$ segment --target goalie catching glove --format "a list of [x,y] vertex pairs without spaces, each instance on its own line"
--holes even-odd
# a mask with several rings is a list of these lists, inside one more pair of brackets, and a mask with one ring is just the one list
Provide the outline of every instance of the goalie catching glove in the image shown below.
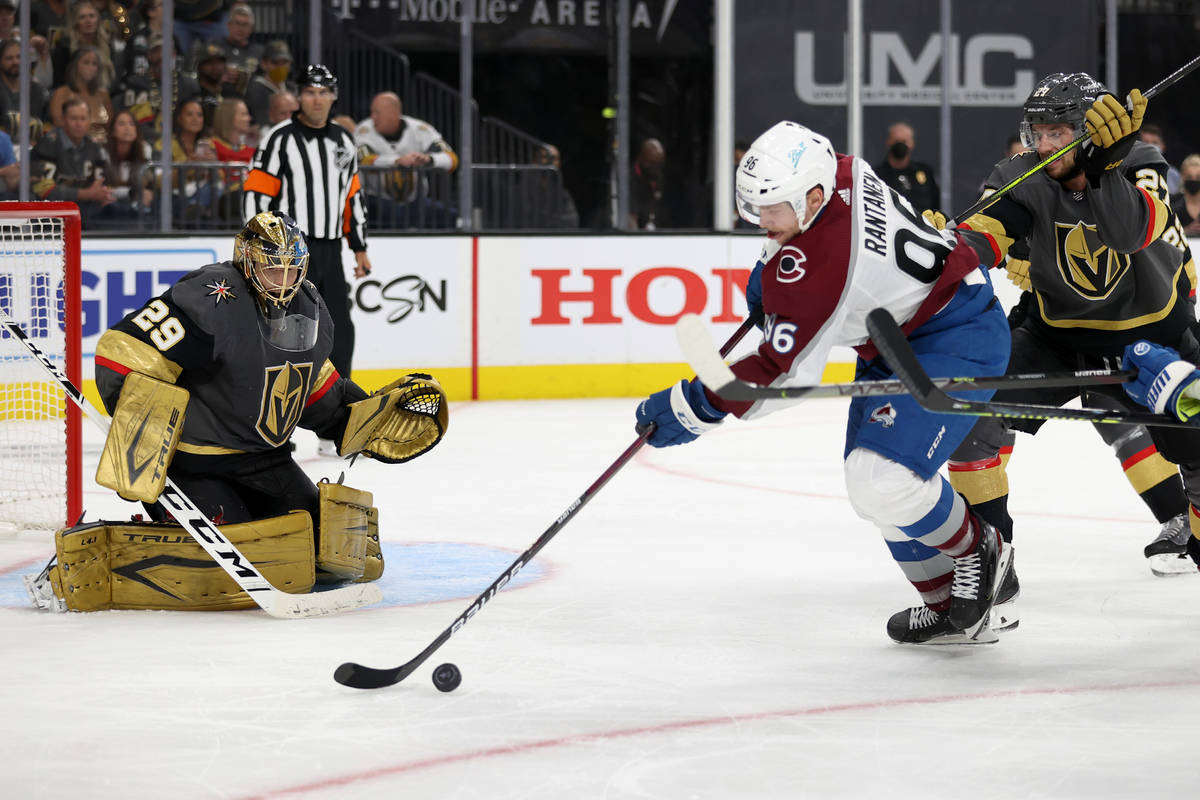
[[350,414],[339,450],[342,457],[360,453],[386,463],[398,463],[410,460],[428,451],[440,441],[448,426],[448,408],[446,396],[439,382],[427,374],[413,373],[378,390],[366,399],[348,405]]

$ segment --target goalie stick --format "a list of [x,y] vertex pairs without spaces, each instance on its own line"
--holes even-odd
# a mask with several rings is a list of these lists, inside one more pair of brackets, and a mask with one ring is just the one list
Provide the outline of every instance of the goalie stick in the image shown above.
[[[168,477],[158,501],[225,572],[270,616],[281,618],[297,618],[322,616],[379,602],[383,595],[375,584],[356,584],[327,591],[291,595],[275,588],[257,569],[221,532],[216,526]],[[106,435],[110,426],[107,419],[62,372],[27,336],[23,330],[4,310],[0,308],[0,322],[10,334],[21,342],[90,420]]]
[[[423,650],[408,662],[393,668],[374,668],[347,661],[336,668],[334,678],[339,684],[358,689],[376,689],[399,683],[410,675],[491,601],[498,591],[506,585],[629,461],[644,445],[655,429],[651,424],[623,452],[536,540],[435,639]],[[747,318],[722,347],[722,354],[728,354],[753,326],[753,322]]]
[[[1029,170],[993,192],[981,198],[966,210],[947,223],[964,221],[973,215],[989,208],[1017,185],[1080,145],[1083,140],[1091,136],[1086,132],[1041,161]],[[1147,101],[1176,83],[1200,65],[1200,56],[1196,56],[1190,61],[1160,81],[1142,95]]]
[[[741,403],[768,399],[826,398],[907,394],[909,390],[901,380],[880,380],[801,386],[767,386],[745,382],[738,379],[717,351],[702,320],[696,314],[686,314],[676,323],[676,335],[683,354],[704,386],[723,398]],[[1034,373],[981,377],[944,377],[931,379],[940,389],[963,391],[1011,388],[1048,388],[1074,386],[1082,387],[1122,383],[1136,377],[1133,371],[1086,370],[1066,373]]]
[[1121,411],[1088,408],[1074,409],[1028,404],[961,400],[950,396],[935,384],[925,371],[903,332],[887,309],[878,308],[867,314],[866,325],[874,344],[887,363],[922,407],[935,413],[956,414],[1021,419],[1063,419],[1112,424],[1129,424],[1196,429],[1196,427],[1162,415],[1147,412]]

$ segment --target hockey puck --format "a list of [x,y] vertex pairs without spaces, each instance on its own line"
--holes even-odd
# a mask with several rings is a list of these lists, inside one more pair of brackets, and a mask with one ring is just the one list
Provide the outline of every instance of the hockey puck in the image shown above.
[[454,663],[444,663],[436,667],[433,672],[432,679],[435,686],[440,692],[450,692],[456,689],[460,685],[462,678],[459,668]]

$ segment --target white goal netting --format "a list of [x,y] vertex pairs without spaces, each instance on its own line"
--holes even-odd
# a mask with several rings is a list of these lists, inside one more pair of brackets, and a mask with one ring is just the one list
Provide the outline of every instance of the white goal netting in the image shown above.
[[[27,349],[8,329],[0,326],[0,454],[0,530],[53,530],[63,526],[67,518],[68,474],[67,396]],[[63,295],[67,241],[62,217],[30,217],[23,219],[0,218],[0,307],[25,333],[27,337],[65,372],[66,324]]]

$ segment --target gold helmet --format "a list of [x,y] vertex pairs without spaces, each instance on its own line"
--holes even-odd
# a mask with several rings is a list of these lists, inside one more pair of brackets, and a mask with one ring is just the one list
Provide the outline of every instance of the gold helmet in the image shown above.
[[307,273],[309,251],[302,232],[292,218],[276,210],[256,214],[235,237],[233,262],[238,266],[263,303],[284,309],[298,291]]

